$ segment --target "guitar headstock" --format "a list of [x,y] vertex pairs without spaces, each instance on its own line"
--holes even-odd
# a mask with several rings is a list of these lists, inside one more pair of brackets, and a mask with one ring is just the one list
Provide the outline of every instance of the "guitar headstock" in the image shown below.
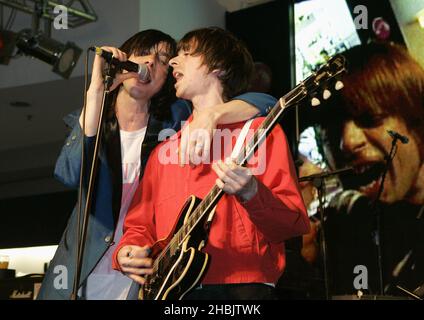
[[286,107],[293,104],[296,104],[302,100],[308,98],[312,106],[317,106],[321,104],[321,99],[326,100],[330,98],[333,90],[341,90],[344,86],[341,80],[342,73],[346,72],[346,60],[344,56],[338,54],[329,59],[328,61],[315,72],[301,82],[287,95],[283,99],[285,103]]

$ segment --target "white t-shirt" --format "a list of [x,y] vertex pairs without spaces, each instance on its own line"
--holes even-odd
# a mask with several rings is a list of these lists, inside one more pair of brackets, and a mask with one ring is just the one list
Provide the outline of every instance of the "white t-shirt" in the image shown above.
[[139,184],[140,166],[140,156],[142,144],[146,131],[146,127],[139,130],[130,132],[120,130],[121,144],[122,174],[122,190],[121,207],[117,225],[113,240],[114,244],[110,246],[91,274],[88,276],[85,289],[85,297],[89,300],[121,300],[126,299],[132,282],[132,280],[118,271],[112,269],[112,256],[123,234],[123,223],[133,196]]

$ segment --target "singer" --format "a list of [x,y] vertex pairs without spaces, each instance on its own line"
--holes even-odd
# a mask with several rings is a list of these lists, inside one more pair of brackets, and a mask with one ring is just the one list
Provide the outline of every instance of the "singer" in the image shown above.
[[[135,64],[148,66],[149,81],[141,81],[139,74],[134,72],[117,73],[111,88],[112,102],[107,108],[107,118],[105,124],[93,205],[90,214],[86,246],[84,254],[78,295],[80,299],[127,299],[136,298],[131,293],[137,293],[137,287],[132,285],[131,279],[111,268],[111,256],[122,235],[123,222],[133,194],[142,178],[146,163],[152,149],[159,143],[158,138],[159,131],[164,128],[172,128],[178,130],[181,121],[187,118],[191,110],[187,102],[180,100],[176,101],[173,77],[168,64],[169,60],[176,54],[176,42],[168,35],[158,30],[148,30],[137,33],[127,40],[119,49],[106,46],[100,48],[104,51],[111,52],[115,58],[122,63],[129,61]],[[82,135],[83,114],[79,111],[66,117],[65,121],[72,130],[56,163],[55,176],[66,185],[73,188],[78,188],[81,162],[80,144],[84,143],[88,165],[97,127],[97,122],[104,87],[102,73],[105,66],[105,59],[97,54],[93,64],[91,82],[87,94],[87,109],[85,123],[85,136]],[[38,299],[69,299],[75,274],[76,220],[76,209],[74,209],[58,249],[45,276]],[[216,106],[213,111],[200,112],[198,120],[193,122],[191,128],[204,128],[206,132],[212,132],[218,123],[235,122],[247,119],[259,113],[256,106],[265,113],[265,108],[276,103],[275,99],[267,95],[249,93],[238,97],[230,96],[232,100]],[[194,138],[188,133],[185,147],[180,145],[190,154],[203,151],[196,144],[204,143],[203,136],[198,135]],[[57,285],[57,266],[66,267],[66,277],[62,279],[64,283]]]
[[[385,294],[399,294],[394,285],[398,284],[412,291],[424,283],[424,225],[423,221],[424,187],[424,70],[410,55],[405,47],[395,44],[372,43],[352,48],[343,54],[349,62],[349,71],[342,79],[346,85],[340,92],[340,96],[330,101],[324,110],[322,125],[334,159],[336,167],[353,166],[356,174],[348,180],[342,178],[344,188],[358,190],[372,201],[376,197],[385,160],[390,151],[393,137],[386,130],[391,130],[399,135],[400,142],[406,142],[405,137],[409,139],[408,143],[399,143],[396,154],[388,169],[383,192],[380,199],[382,203],[382,232],[384,284],[392,284]],[[367,212],[364,208],[360,211],[346,214],[339,212],[331,216],[328,221],[328,237],[329,253],[333,260],[335,283],[340,287],[332,288],[341,294],[352,293],[352,271],[355,265],[366,265],[369,271],[370,291],[378,292],[375,245],[371,232],[375,227],[373,223],[373,212],[370,206]],[[391,278],[399,268],[400,262],[409,256],[409,260],[396,278]]]
[[409,137],[409,144],[398,144],[398,150],[387,175],[381,200],[388,203],[404,200],[417,204],[424,204],[424,170],[423,166],[424,152],[424,109],[423,104],[424,72],[420,65],[412,59],[406,50],[399,45],[381,44],[373,44],[357,47],[346,53],[349,58],[349,74],[345,76],[348,84],[341,92],[341,101],[334,105],[334,100],[329,102],[329,108],[325,111],[333,116],[324,119],[323,125],[330,140],[330,145],[339,168],[348,165],[355,167],[357,175],[348,187],[358,190],[372,198],[378,193],[378,180],[391,146],[392,138],[386,130],[395,131],[403,137]]

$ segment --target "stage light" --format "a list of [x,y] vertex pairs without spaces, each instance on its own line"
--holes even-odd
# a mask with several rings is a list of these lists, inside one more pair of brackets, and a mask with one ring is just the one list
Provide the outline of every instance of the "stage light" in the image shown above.
[[52,71],[58,74],[64,78],[69,78],[82,52],[82,50],[73,43],[68,41],[65,45],[60,42],[48,37],[41,32],[40,31],[35,34],[29,29],[25,29],[19,33],[16,45],[21,52],[39,59],[53,66]]

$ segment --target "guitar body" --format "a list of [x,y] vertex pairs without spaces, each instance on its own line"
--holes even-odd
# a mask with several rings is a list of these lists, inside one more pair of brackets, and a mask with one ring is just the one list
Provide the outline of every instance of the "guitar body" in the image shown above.
[[[157,272],[147,277],[146,282],[139,291],[139,299],[144,300],[177,300],[181,299],[193,288],[197,285],[204,275],[209,263],[209,256],[200,250],[206,245],[207,233],[205,230],[205,222],[209,215],[205,215],[193,229],[175,252],[169,254],[169,256],[161,259]],[[174,235],[176,231],[183,227],[188,218],[202,200],[192,195],[186,202],[171,233],[167,238],[156,242],[152,247],[151,257],[155,260],[168,244]],[[212,208],[212,213],[216,209]]]

